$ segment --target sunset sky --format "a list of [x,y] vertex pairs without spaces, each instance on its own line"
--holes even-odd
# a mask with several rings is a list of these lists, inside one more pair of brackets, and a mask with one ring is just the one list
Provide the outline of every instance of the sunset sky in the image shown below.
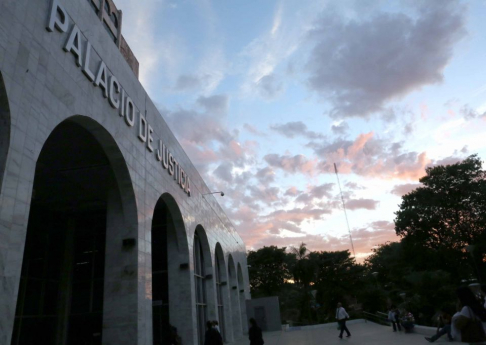
[[474,153],[486,158],[486,2],[441,0],[395,2],[374,0],[338,1],[218,0],[212,1],[114,0],[123,12],[123,33],[140,63],[140,80],[211,190],[223,190],[226,196],[218,199],[250,250],[266,245],[289,246],[305,242],[310,250],[350,250],[348,232],[341,204],[333,163],[338,167],[357,258],[361,261],[375,245],[396,240],[393,221],[401,196],[416,187],[427,166],[456,162]]

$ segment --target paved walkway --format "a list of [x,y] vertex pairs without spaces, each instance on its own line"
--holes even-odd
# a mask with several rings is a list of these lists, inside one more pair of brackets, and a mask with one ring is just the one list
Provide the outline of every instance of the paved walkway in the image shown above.
[[[368,345],[374,344],[383,345],[421,345],[430,344],[424,338],[424,334],[397,332],[393,332],[391,327],[384,326],[369,322],[365,323],[361,323],[349,324],[347,325],[352,335],[350,338],[343,337],[343,339],[338,339],[339,331],[335,328],[338,326],[328,327],[330,326],[311,329],[307,328],[285,332],[264,332],[265,345],[353,345],[351,344]],[[445,335],[433,344],[442,344],[446,343],[455,344],[464,344],[457,342],[449,342]],[[231,344],[238,345],[248,345],[250,341],[243,339]]]

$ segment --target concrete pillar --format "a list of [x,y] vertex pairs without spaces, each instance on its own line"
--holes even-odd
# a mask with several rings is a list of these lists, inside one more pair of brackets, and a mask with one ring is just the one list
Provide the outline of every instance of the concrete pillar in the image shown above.
[[[131,228],[126,222],[120,196],[117,188],[113,186],[110,190],[108,195],[106,241],[105,272],[103,318],[103,345],[128,345],[137,344],[137,334],[139,318],[138,312],[137,273],[138,261],[137,238],[136,229]],[[139,316],[143,318],[144,314]]]

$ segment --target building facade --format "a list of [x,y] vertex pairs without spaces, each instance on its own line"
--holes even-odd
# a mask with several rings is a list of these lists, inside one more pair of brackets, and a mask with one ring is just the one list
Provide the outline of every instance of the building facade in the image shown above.
[[176,328],[183,344],[203,344],[206,320],[218,320],[225,342],[232,342],[246,333],[246,300],[250,298],[245,246],[232,224],[198,173],[138,80],[138,62],[121,34],[123,21],[122,14],[111,0],[0,0],[0,344],[22,345],[27,344],[94,344],[141,345],[166,344]]

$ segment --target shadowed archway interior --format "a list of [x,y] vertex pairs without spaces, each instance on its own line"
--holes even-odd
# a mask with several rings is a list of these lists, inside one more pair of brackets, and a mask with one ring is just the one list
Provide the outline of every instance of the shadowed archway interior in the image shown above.
[[40,338],[44,344],[66,345],[102,344],[103,335],[103,312],[105,269],[105,254],[107,227],[108,194],[115,189],[119,201],[114,174],[104,150],[92,134],[74,121],[66,120],[55,128],[45,143],[37,162],[31,204],[16,311],[12,345],[19,345],[39,343]]
[[183,315],[190,306],[190,299],[182,297],[188,292],[183,289],[190,289],[189,257],[187,239],[181,213],[174,198],[170,194],[166,193],[160,197],[155,207],[152,222],[152,232],[151,236],[152,250],[152,305],[153,327],[153,345],[169,345],[175,341],[175,331],[181,337],[183,342],[189,342],[191,332],[191,327]]

